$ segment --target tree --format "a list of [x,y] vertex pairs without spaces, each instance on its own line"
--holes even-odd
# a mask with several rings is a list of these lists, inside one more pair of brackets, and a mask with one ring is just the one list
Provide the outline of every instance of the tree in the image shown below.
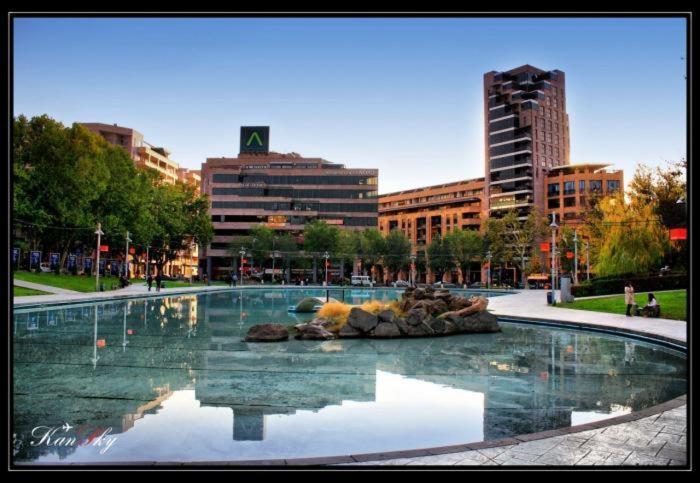
[[431,270],[437,274],[436,281],[442,281],[445,273],[451,270],[455,265],[455,260],[452,254],[449,244],[442,237],[436,236],[431,242],[427,250],[428,263]]
[[618,274],[639,273],[645,274],[660,267],[665,252],[668,248],[668,237],[657,213],[656,202],[633,198],[627,203],[622,193],[618,193],[600,200],[599,207],[602,212],[601,230],[605,230],[605,236],[602,241],[596,267],[596,273],[600,276],[606,276]]
[[341,263],[341,278],[344,278],[344,266],[346,262],[353,268],[358,256],[361,252],[362,236],[362,232],[357,230],[340,230],[338,241],[334,255]]
[[398,230],[392,230],[385,238],[386,248],[384,258],[384,263],[388,269],[392,272],[394,277],[402,270],[405,269],[409,262],[411,250],[411,245],[410,241],[402,231]]
[[491,256],[491,273],[494,274],[493,265],[503,267],[505,263],[513,258],[513,251],[511,246],[508,242],[507,235],[507,229],[506,224],[502,218],[489,217],[485,223],[485,251],[490,252]]
[[318,268],[317,263],[317,258],[325,252],[332,253],[337,249],[339,234],[339,228],[335,225],[331,225],[322,220],[315,220],[306,224],[304,231],[304,249],[312,254],[313,258],[314,282],[315,282]]
[[514,211],[509,213],[503,218],[506,225],[507,242],[511,245],[512,249],[513,260],[519,264],[521,272],[521,282],[524,287],[528,287],[527,282],[527,276],[532,272],[528,272],[527,267],[528,260],[533,256],[536,243],[547,236],[548,228],[546,220],[541,215],[538,210],[534,209],[528,215],[525,221],[521,222],[517,219],[517,215]]
[[480,233],[473,230],[455,230],[445,235],[445,240],[448,245],[451,252],[452,256],[458,265],[461,271],[463,279],[463,283],[468,283],[471,279],[471,265],[482,253],[484,240]]
[[386,252],[386,243],[380,232],[375,228],[368,228],[363,231],[360,240],[360,247],[362,262],[365,267],[370,267],[371,272],[377,272],[375,269]]
[[172,185],[163,183],[154,187],[155,194],[152,207],[151,222],[149,226],[142,228],[142,236],[150,247],[150,254],[157,267],[157,273],[161,273],[164,265],[176,258],[179,252],[189,249],[192,244],[208,245],[213,237],[213,229],[208,211],[209,203],[206,195],[197,196],[193,187],[179,182]]

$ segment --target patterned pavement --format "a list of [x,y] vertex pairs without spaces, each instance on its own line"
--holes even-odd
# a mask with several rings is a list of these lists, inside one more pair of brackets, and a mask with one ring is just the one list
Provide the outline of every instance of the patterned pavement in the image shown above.
[[432,456],[352,463],[347,465],[388,465],[485,466],[489,465],[508,466],[601,466],[635,465],[656,466],[685,466],[687,462],[687,405],[631,422],[549,438],[511,445]]

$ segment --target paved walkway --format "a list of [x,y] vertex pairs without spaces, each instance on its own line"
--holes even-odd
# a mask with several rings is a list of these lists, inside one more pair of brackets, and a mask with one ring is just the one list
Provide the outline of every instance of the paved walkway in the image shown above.
[[[76,294],[80,294],[80,292],[66,289],[59,288],[52,286],[15,279],[13,281],[13,285],[26,288],[47,292],[51,294],[60,294],[65,295]],[[22,298],[35,297],[33,296],[28,296],[24,297],[15,297],[18,298]]]
[[351,463],[347,465],[386,465],[491,466],[495,465],[504,466],[518,465],[523,466],[594,466],[641,465],[664,466],[683,466],[687,464],[687,441],[686,436],[687,404],[677,408],[631,422],[559,436],[516,444],[431,456]]
[[660,336],[679,341],[686,342],[687,325],[685,321],[658,318],[628,317],[623,315],[574,309],[569,309],[547,305],[547,290],[523,290],[516,294],[505,296],[494,297],[489,300],[488,309],[498,316],[522,317],[541,320],[564,321],[585,325],[628,330],[651,336]]

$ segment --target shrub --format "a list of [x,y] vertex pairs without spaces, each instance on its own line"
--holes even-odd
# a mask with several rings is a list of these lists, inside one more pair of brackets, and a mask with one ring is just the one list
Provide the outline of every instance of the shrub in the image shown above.
[[688,287],[688,279],[686,274],[674,274],[673,275],[657,276],[646,276],[607,277],[595,279],[572,287],[572,294],[576,297],[582,297],[600,295],[619,294],[624,293],[624,285],[626,281],[630,281],[636,292],[651,292],[664,290],[683,289]]
[[318,316],[334,323],[330,326],[327,328],[332,331],[336,331],[343,327],[346,323],[352,307],[350,305],[337,301],[335,302],[329,302],[323,305],[318,312]]
[[375,315],[384,310],[386,310],[386,304],[378,300],[370,300],[372,301],[365,302],[360,308],[365,311],[371,313]]

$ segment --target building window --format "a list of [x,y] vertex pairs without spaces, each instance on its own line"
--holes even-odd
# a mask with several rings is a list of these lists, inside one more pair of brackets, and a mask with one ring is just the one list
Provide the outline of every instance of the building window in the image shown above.
[[589,183],[589,188],[591,192],[601,192],[602,190],[602,181],[600,180],[591,180]]
[[565,182],[564,183],[564,195],[568,195],[575,194],[575,182],[573,181],[567,181]]
[[553,184],[549,184],[548,187],[548,196],[558,196],[559,194],[559,190],[560,186],[558,182]]
[[579,193],[584,193],[585,191],[585,180],[580,180],[579,183]]
[[607,190],[608,192],[612,192],[620,189],[619,180],[607,180],[606,184],[607,186]]
[[559,208],[560,206],[560,202],[559,198],[553,198],[548,200],[548,208],[551,209]]
[[565,198],[564,199],[564,207],[574,207],[576,204],[576,198],[574,197],[567,197]]

